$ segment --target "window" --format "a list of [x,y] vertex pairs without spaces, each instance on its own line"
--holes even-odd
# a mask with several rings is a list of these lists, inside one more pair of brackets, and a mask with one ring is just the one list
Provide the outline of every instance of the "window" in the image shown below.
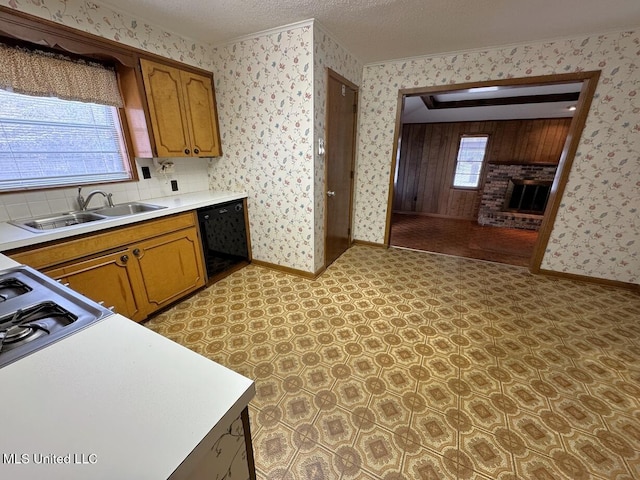
[[0,192],[5,191],[111,182],[132,179],[132,168],[122,132],[118,108],[123,106],[116,73],[114,66],[92,60],[68,55],[42,47],[25,44],[16,45],[0,42],[0,119]]
[[123,140],[117,107],[52,98],[24,95],[0,90],[0,191],[128,180],[131,176],[128,156]]
[[489,135],[483,135],[471,136],[463,135],[460,140],[453,186],[460,188],[478,188],[480,182],[482,167]]

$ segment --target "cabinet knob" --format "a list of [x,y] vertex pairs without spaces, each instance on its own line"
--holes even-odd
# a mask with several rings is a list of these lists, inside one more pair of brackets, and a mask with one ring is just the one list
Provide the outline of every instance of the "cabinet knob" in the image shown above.
[[200,149],[195,148],[194,150],[194,154],[198,154],[200,153],[199,150]]
[[189,149],[185,149],[184,152],[185,154],[189,154],[190,152],[190,150]]
[[129,259],[128,255],[125,254],[120,257],[120,259],[123,263],[127,263]]
[[132,253],[135,257],[139,257],[140,253],[140,249],[139,248],[135,248]]

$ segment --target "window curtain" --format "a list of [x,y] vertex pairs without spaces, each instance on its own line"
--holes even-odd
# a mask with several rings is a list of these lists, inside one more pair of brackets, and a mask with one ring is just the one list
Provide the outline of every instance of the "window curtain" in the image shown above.
[[36,49],[32,50],[0,43],[0,88],[22,94],[34,96],[51,97],[118,107],[123,107],[122,98],[120,94],[115,70],[99,63],[83,60],[73,59],[61,54]]

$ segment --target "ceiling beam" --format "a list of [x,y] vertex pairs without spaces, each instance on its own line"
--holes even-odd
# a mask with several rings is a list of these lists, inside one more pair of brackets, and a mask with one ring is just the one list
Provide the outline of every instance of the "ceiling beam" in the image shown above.
[[509,97],[488,98],[453,101],[438,101],[434,95],[422,95],[421,97],[423,102],[428,109],[462,108],[467,107],[482,107],[541,103],[570,102],[576,102],[580,96],[580,92],[565,93],[538,95],[515,96]]
[[434,99],[432,95],[425,95],[421,96],[421,100],[422,100],[427,109],[435,109],[434,103],[433,101]]

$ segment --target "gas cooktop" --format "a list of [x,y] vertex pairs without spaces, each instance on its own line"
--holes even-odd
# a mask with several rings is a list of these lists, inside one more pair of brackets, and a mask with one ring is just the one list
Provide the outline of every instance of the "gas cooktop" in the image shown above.
[[111,311],[31,268],[26,266],[21,266],[0,272],[0,368],[70,335],[111,314]]

